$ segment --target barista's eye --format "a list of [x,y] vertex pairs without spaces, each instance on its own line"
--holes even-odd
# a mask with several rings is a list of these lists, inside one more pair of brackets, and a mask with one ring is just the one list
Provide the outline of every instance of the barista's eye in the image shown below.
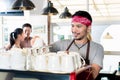
[[74,27],[73,23],[71,26]]
[[81,28],[83,26],[79,24],[80,25],[75,25],[79,28]]

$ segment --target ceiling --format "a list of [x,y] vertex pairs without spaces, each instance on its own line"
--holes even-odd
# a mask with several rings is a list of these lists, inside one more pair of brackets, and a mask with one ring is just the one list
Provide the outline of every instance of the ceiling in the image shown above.
[[73,14],[75,12],[79,10],[85,10],[89,12],[92,16],[93,18],[94,16],[94,20],[103,21],[109,21],[113,22],[113,21],[115,22],[120,21],[120,0],[51,0],[51,3],[52,1],[54,7],[57,8],[58,12],[59,10],[59,15],[63,12],[65,7],[66,7],[70,10],[68,11]]

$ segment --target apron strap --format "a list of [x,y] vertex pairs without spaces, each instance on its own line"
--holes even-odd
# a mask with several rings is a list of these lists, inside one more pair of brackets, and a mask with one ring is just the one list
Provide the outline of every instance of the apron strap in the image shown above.
[[91,64],[90,63],[89,59],[89,55],[90,45],[90,41],[88,39],[88,42],[86,54],[86,59],[85,60],[87,65]]

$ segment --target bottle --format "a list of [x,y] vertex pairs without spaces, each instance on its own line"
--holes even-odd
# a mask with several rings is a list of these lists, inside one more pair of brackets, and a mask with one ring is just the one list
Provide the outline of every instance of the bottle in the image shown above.
[[120,73],[120,61],[118,64],[118,70]]

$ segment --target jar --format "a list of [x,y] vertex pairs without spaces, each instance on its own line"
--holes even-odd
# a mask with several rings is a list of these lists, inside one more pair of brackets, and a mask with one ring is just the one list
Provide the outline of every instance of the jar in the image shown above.
[[120,61],[118,64],[118,70],[120,73]]

